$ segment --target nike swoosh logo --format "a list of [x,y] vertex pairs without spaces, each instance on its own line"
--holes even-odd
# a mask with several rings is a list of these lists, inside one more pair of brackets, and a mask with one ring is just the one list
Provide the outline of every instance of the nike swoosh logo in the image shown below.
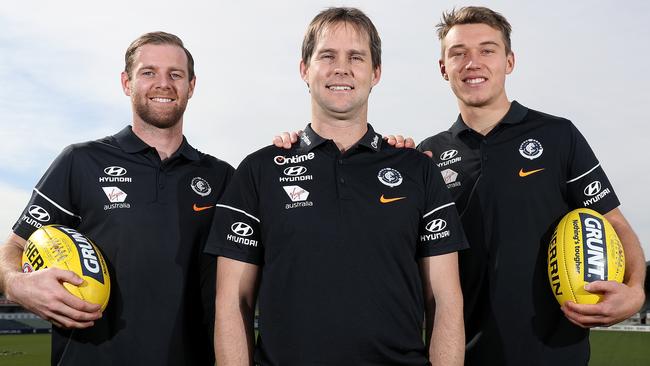
[[197,206],[195,203],[193,206],[193,210],[197,212],[202,211],[213,207],[215,206]]
[[528,171],[527,172],[522,169],[520,169],[519,174],[520,177],[525,177],[533,174],[544,170],[544,168],[540,168],[542,169],[539,169]]
[[407,198],[405,197],[387,198],[385,198],[383,194],[382,194],[380,198],[380,202],[386,204],[384,203],[389,203],[401,200]]

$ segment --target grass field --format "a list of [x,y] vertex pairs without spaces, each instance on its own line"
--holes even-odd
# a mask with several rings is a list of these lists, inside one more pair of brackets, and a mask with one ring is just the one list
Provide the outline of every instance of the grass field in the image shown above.
[[[591,331],[592,354],[590,366],[650,366],[650,332],[625,332],[603,331]],[[36,335],[0,335],[0,365],[23,366],[33,366],[48,365],[50,352],[50,334],[38,334]]]
[[646,366],[650,365],[650,332],[629,332],[607,331],[590,331],[591,353],[591,359],[590,366]]
[[29,334],[25,335],[0,335],[0,365],[23,366],[34,366],[49,365],[50,355],[50,334]]

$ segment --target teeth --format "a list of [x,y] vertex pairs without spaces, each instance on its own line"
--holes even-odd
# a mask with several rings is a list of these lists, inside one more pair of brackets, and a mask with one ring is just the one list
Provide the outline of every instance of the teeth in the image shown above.
[[172,101],[172,99],[170,98],[152,98],[151,100],[156,102],[167,103]]
[[483,78],[476,78],[472,79],[467,79],[466,82],[470,84],[476,84],[484,82],[487,79]]
[[352,88],[348,86],[330,86],[329,89],[331,90],[338,91],[347,90],[351,90]]

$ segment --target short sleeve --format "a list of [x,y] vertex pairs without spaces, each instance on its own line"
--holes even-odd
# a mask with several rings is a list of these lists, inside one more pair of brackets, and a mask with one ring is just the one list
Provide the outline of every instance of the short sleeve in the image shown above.
[[235,172],[216,208],[205,249],[205,253],[217,256],[222,256],[232,259],[262,266],[264,257],[264,250],[260,238],[259,201],[250,159],[248,158],[243,161]]
[[425,180],[425,186],[426,193],[425,197],[426,203],[426,208],[421,218],[419,226],[419,235],[418,256],[421,257],[438,255],[456,251],[469,247],[458,214],[454,201],[453,201],[438,169],[428,158]]
[[571,126],[571,148],[568,159],[567,175],[568,179],[566,183],[567,185],[568,201],[571,208],[579,208],[584,207],[592,209],[604,214],[619,206],[620,203],[609,180],[591,148],[584,137],[572,123]]
[[13,231],[19,236],[26,239],[36,230],[44,225],[59,224],[75,228],[79,225],[81,218],[74,210],[75,206],[73,196],[73,167],[74,149],[70,145],[56,158],[35,187],[29,201],[18,220],[13,227]]

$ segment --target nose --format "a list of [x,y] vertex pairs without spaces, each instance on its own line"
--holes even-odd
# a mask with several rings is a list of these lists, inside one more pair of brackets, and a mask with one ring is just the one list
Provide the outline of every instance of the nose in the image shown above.
[[339,59],[334,66],[334,74],[336,75],[345,76],[349,75],[350,70],[349,66],[348,61],[343,59]]
[[155,87],[165,89],[171,88],[171,76],[162,74],[161,74],[157,77]]
[[465,66],[464,68],[467,70],[473,70],[478,69],[480,68],[480,64],[477,60],[477,56],[471,53],[470,53],[468,62]]

